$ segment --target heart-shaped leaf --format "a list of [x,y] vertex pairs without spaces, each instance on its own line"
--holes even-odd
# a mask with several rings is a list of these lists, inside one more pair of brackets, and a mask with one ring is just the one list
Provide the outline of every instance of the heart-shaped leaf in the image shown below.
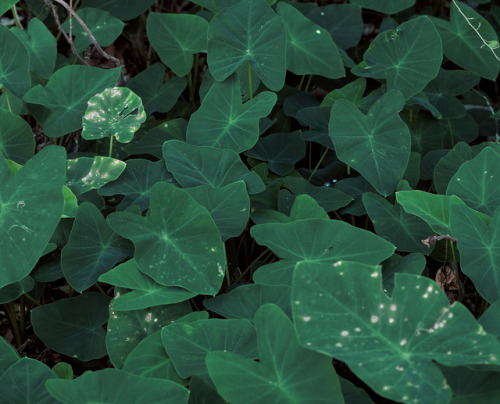
[[2,51],[0,55],[0,85],[4,85],[8,90],[18,97],[22,97],[31,87],[31,79],[29,71],[30,61],[30,57],[25,47],[20,39],[15,35],[4,25],[0,23],[0,43],[2,43]]
[[35,143],[33,134],[31,128],[24,119],[7,110],[0,108],[0,120],[2,124],[0,127],[0,151],[6,159],[10,159],[20,164],[24,164],[34,153]]
[[83,7],[95,7],[106,11],[112,14],[116,17],[124,21],[130,20],[140,15],[148,9],[154,2],[154,0],[107,0],[103,2],[102,0],[83,0]]

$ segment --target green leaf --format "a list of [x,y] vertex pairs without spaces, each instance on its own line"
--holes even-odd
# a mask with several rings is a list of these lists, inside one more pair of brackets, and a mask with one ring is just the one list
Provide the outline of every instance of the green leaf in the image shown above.
[[484,45],[483,42],[476,31],[479,26],[479,32],[483,38],[488,41],[498,41],[498,37],[495,31],[489,23],[478,13],[464,3],[457,1],[453,1],[450,6],[450,21],[434,18],[433,21],[440,34],[443,45],[444,55],[453,62],[464,69],[483,77],[494,81],[498,76],[500,64],[495,56],[495,51]]
[[408,274],[421,275],[425,269],[426,265],[426,259],[424,255],[416,253],[403,256],[395,254],[382,263],[383,289],[386,294],[391,295],[394,288],[395,274],[398,273],[404,273]]
[[321,207],[318,201],[314,198],[306,194],[302,194],[297,196],[296,197],[290,213],[290,219],[293,220],[318,219],[329,219],[329,217],[326,213],[325,209]]
[[16,350],[10,345],[4,337],[0,337],[0,376],[12,365],[17,361],[20,357]]
[[78,359],[84,362],[106,356],[105,337],[105,332],[102,327],[108,320],[108,306],[111,299],[107,296],[93,292],[89,292],[76,297],[63,299],[34,308],[31,312],[31,320],[35,333],[47,346],[56,351]]
[[456,303],[450,306],[448,299],[435,282],[427,278],[406,274],[395,274],[395,285],[391,299],[382,290],[381,273],[379,268],[352,262],[343,262],[332,265],[306,262],[297,264],[294,275],[292,296],[294,321],[300,343],[308,348],[328,355],[345,362],[354,373],[380,395],[399,402],[414,400],[437,403],[448,403],[451,398],[451,390],[433,360],[447,366],[482,364],[499,364],[500,344],[494,336],[485,333],[473,316],[463,305]]
[[65,184],[69,187],[74,194],[78,196],[93,189],[98,189],[109,182],[116,180],[126,168],[126,163],[109,157],[96,156],[95,158],[83,157],[67,160],[67,179]]
[[28,292],[34,288],[35,284],[34,280],[29,275],[27,277],[18,282],[12,283],[0,288],[0,304],[12,302],[18,298],[23,294]]
[[459,169],[461,165],[472,158],[471,148],[464,142],[460,142],[443,157],[438,161],[434,169],[434,179],[433,184],[437,192],[444,195],[451,179]]
[[[125,25],[124,22],[112,16],[109,12],[95,8],[78,8],[77,13],[81,19],[85,24],[99,45],[104,48],[114,43],[122,31]],[[72,33],[75,37],[74,42],[74,46],[78,52],[83,52],[88,46],[92,44],[92,41],[80,24],[73,20],[72,23]],[[70,29],[70,23],[67,19],[61,26],[67,33]]]
[[283,87],[286,73],[286,34],[284,26],[281,20],[270,7],[265,0],[244,0],[223,9],[211,20],[208,35],[208,53],[207,60],[211,73],[216,81],[223,81],[242,66],[247,65],[253,69],[266,87],[274,91],[278,91]]
[[96,372],[88,372],[73,380],[56,379],[47,382],[47,389],[53,397],[64,403],[81,404],[95,403],[142,402],[173,404],[188,404],[189,391],[178,384],[169,380],[154,378],[148,378],[134,375],[118,369],[104,369]]
[[393,205],[381,197],[372,193],[368,192],[363,195],[362,199],[368,214],[375,228],[377,235],[386,239],[395,245],[398,251],[429,253],[429,247],[425,246],[421,241],[434,234],[432,230],[427,223],[418,217],[405,213],[401,206]]
[[135,76],[127,83],[127,87],[129,88],[141,98],[144,106],[145,111],[148,116],[155,112],[167,112],[172,109],[186,86],[187,80],[181,77],[173,77],[169,79],[164,83],[163,80],[165,73],[165,69],[163,65],[157,62],[152,65],[145,70]]
[[235,152],[206,146],[200,146],[190,145],[184,142],[174,140],[163,143],[163,154],[168,170],[172,173],[179,184],[186,188],[201,185],[209,185],[213,187],[221,187],[241,180],[245,181],[249,195],[259,193],[265,190],[265,186],[259,176],[254,172],[250,172],[246,166]]
[[63,208],[62,186],[65,178],[65,168],[66,154],[63,148],[50,146],[43,149],[28,161],[13,177],[10,173],[9,168],[2,157],[0,161],[0,228],[4,230],[0,234],[0,243],[2,250],[0,257],[0,287],[22,280],[29,274],[42,254],[60,219]]
[[70,285],[78,292],[82,292],[96,283],[100,275],[108,271],[117,263],[133,253],[129,242],[120,237],[110,229],[99,210],[92,203],[84,202],[79,206],[68,242],[62,250],[61,255],[61,264],[64,275]]
[[437,76],[442,60],[442,44],[438,33],[429,18],[424,16],[404,22],[395,30],[388,30],[380,33],[371,43],[369,48],[364,55],[364,61],[352,69],[352,73],[360,76],[386,80],[387,90],[399,90],[406,100],[422,91],[429,82]]
[[50,137],[59,137],[82,128],[82,118],[87,107],[87,102],[91,97],[109,87],[113,87],[119,79],[120,69],[102,69],[93,67],[76,65],[63,67],[55,72],[50,78],[46,86],[36,85],[27,92],[23,98],[26,103],[39,104],[51,111],[41,116],[36,116],[38,123],[42,125],[46,135]]
[[259,137],[259,119],[268,116],[277,100],[276,94],[267,91],[260,93],[254,98],[242,105],[241,100],[241,95],[239,82],[234,75],[222,82],[215,82],[205,97],[199,109],[191,115],[187,129],[186,139],[188,143],[196,145],[217,147],[223,149],[229,149],[235,152],[240,153],[251,148],[256,144]]
[[415,4],[415,0],[400,0],[396,2],[392,0],[379,0],[375,1],[371,0],[352,0],[352,2],[364,8],[374,10],[384,14],[395,14],[412,6]]
[[239,236],[244,230],[248,222],[250,211],[250,201],[244,181],[238,181],[220,188],[216,188],[204,185],[186,189],[186,190],[198,203],[206,208],[210,214],[218,229],[224,242],[230,238]]
[[170,324],[192,311],[189,302],[185,302],[132,311],[114,311],[114,302],[121,297],[121,291],[115,288],[115,299],[111,302],[108,325],[106,336],[106,348],[111,362],[115,368],[122,368],[127,357],[140,341],[159,330],[166,325]]
[[22,118],[4,109],[0,108],[0,120],[2,124],[0,127],[0,151],[6,159],[10,159],[15,161],[20,164],[24,164],[27,160],[33,156],[35,147],[35,140],[30,125]]
[[6,370],[0,378],[0,394],[2,398],[2,402],[10,404],[23,403],[31,403],[52,404],[57,402],[50,395],[46,389],[45,384],[49,379],[58,379],[54,372],[46,365],[40,361],[29,358],[22,358],[16,362]]
[[99,281],[108,283],[115,286],[131,289],[131,291],[126,292],[115,298],[113,305],[114,310],[119,311],[126,311],[142,309],[151,307],[178,303],[192,298],[195,294],[179,287],[169,287],[161,285],[155,282],[149,277],[141,272],[135,259],[131,259],[117,266],[99,277]]
[[277,12],[279,16],[283,21],[285,25],[287,36],[286,56],[287,60],[286,66],[288,70],[298,75],[313,74],[321,75],[328,78],[335,79],[345,76],[345,71],[340,54],[334,41],[328,31],[313,22],[306,17],[298,10],[291,5],[283,2],[279,2],[277,8]]
[[116,17],[124,21],[130,20],[142,14],[153,4],[155,0],[87,0],[83,0],[82,5],[84,7],[95,7],[106,11],[112,14]]
[[[343,403],[338,377],[335,372],[330,358],[310,351],[299,345],[292,323],[288,317],[275,305],[263,305],[255,316],[259,355],[259,362],[255,362],[232,352],[223,351],[208,353],[206,361],[209,373],[219,393],[227,400],[234,404],[243,403],[265,402],[274,403],[305,403],[309,402],[320,403]],[[245,383],[238,382],[243,376]]]
[[8,90],[18,97],[22,97],[31,87],[31,79],[29,71],[30,61],[30,57],[22,41],[15,35],[4,25],[0,23],[0,43],[2,43],[2,51],[0,55],[0,85],[4,85]]
[[57,54],[57,44],[56,40],[45,24],[37,18],[32,18],[29,23],[27,30],[23,30],[17,27],[13,27],[11,30],[24,44],[29,55],[29,62],[30,70],[35,72],[44,78],[49,78],[54,71]]
[[149,207],[150,197],[150,193],[153,185],[159,182],[174,183],[175,181],[172,175],[166,169],[164,161],[153,162],[149,160],[141,159],[131,159],[126,161],[127,166],[121,175],[115,180],[106,184],[99,188],[98,195],[109,196],[119,194],[125,196],[117,207],[117,210],[124,210],[135,205],[139,206],[142,212]]
[[208,353],[216,351],[227,351],[239,354],[244,357],[252,359],[257,358],[257,348],[255,330],[251,323],[247,320],[239,319],[224,320],[220,319],[207,319],[186,323],[179,322],[164,327],[161,332],[162,341],[165,349],[180,376],[186,378],[196,375],[205,375],[207,371],[205,363],[205,359]]
[[169,67],[178,77],[187,75],[191,69],[193,64],[193,54],[200,52],[206,52],[207,48],[207,42],[208,22],[200,16],[189,14],[181,14],[149,13],[147,20],[147,35],[152,47],[159,55],[163,63]]
[[409,130],[398,114],[404,107],[405,100],[398,91],[389,91],[377,100],[365,115],[353,104],[344,100],[339,100],[332,106],[329,127],[329,133],[339,159],[356,170],[380,193],[384,196],[391,194],[395,189],[397,184],[402,178],[409,160],[410,155],[411,139]]
[[492,303],[500,299],[500,254],[497,250],[497,246],[499,242],[500,236],[499,232],[500,228],[500,211],[498,208],[494,211],[493,216],[488,226],[475,215],[473,210],[464,205],[452,207],[450,218],[450,226],[453,237],[457,239],[457,243],[460,254],[460,261],[462,270],[474,283],[479,293],[487,300]]
[[114,136],[116,140],[122,143],[127,143],[131,141],[135,133],[146,119],[146,115],[140,98],[129,89],[124,87],[109,88],[89,99],[88,106],[82,119],[83,129],[81,134],[84,139],[91,140]]
[[500,155],[491,148],[487,147],[480,152],[476,157],[463,163],[450,181],[446,190],[447,195],[455,195],[459,197],[470,207],[491,216],[500,203]]
[[6,12],[20,0],[4,0],[0,6],[0,15],[4,14]]
[[131,240],[135,246],[135,257],[140,270],[160,284],[166,286],[177,286],[199,294],[216,295],[224,277],[225,253],[220,234],[206,209],[196,202],[187,192],[170,184],[156,183],[151,190],[151,202],[148,218],[127,212],[116,212],[108,215],[108,223],[112,229],[122,236]]

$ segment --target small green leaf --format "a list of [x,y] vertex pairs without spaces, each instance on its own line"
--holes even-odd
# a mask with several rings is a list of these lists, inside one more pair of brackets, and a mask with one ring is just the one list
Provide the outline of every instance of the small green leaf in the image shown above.
[[0,108],[0,121],[3,123],[0,127],[0,153],[7,159],[13,160],[20,164],[24,164],[27,160],[33,156],[35,147],[35,140],[30,125],[22,118],[7,110]]

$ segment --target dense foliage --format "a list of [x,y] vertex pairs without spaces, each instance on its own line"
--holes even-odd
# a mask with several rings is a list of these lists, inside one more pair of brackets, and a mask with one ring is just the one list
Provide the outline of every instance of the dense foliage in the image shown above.
[[7,403],[338,403],[402,402],[407,403],[491,403],[500,401],[500,116],[498,87],[500,7],[487,0],[352,0],[348,1],[184,0],[7,0],[0,3],[0,304],[0,401]]

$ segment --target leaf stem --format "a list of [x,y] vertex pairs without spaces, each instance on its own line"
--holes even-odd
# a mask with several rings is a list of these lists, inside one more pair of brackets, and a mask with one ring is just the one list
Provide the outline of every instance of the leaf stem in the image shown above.
[[112,155],[112,151],[113,141],[114,136],[112,136],[110,137],[109,148],[109,157],[113,156]]
[[15,312],[15,308],[13,302],[9,302],[8,304],[4,304],[4,308],[7,315],[8,320],[10,324],[12,332],[13,332],[16,343],[16,347],[20,347],[22,344],[22,342],[18,325]]
[[267,248],[252,261],[247,267],[238,277],[233,283],[233,284],[237,284],[243,277],[249,271],[253,265],[255,263],[262,258],[262,257],[270,252],[269,248]]
[[17,12],[16,7],[14,4],[11,8],[12,13],[14,18],[15,23],[18,28],[23,29],[22,25],[21,25]]
[[252,99],[253,99],[253,91],[252,82],[251,67],[249,62],[248,64],[248,72],[249,90],[249,98]]
[[327,148],[325,148],[325,150],[322,155],[320,159],[316,165],[314,169],[309,176],[307,180],[309,183],[310,181],[319,167],[322,162],[326,156],[327,153],[329,149]]
[[4,86],[2,90],[5,95],[8,108],[9,112],[12,112],[12,109],[9,97],[8,95],[8,91],[6,87]]
[[309,89],[309,87],[311,83],[313,75],[309,75],[308,78],[308,82],[307,80],[306,86],[304,90],[306,93]]

